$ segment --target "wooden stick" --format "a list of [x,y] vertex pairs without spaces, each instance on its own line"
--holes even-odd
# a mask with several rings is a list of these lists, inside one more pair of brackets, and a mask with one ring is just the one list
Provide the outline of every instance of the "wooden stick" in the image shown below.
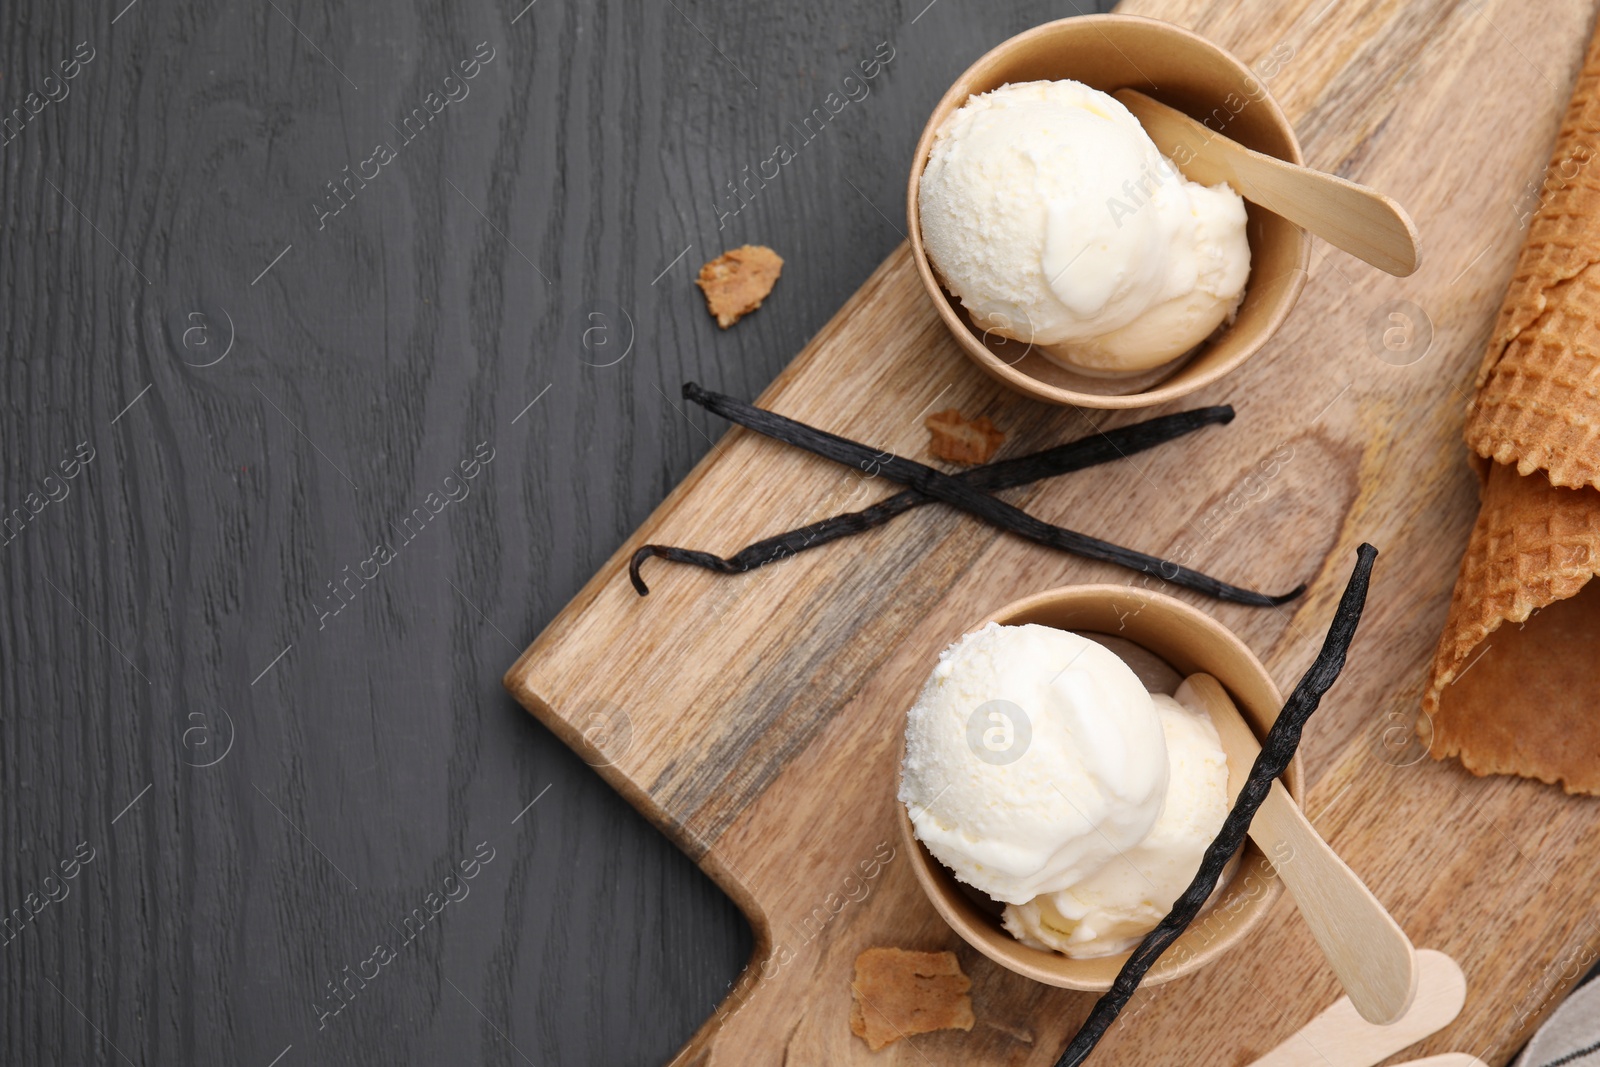
[[[1378,1026],[1363,1020],[1348,997],[1341,998],[1306,1025],[1248,1067],[1370,1067],[1442,1029],[1457,1018],[1465,1002],[1467,983],[1459,966],[1448,954],[1425,948],[1417,952],[1419,980],[1416,995],[1405,1015],[1389,1026]],[[1437,1057],[1415,1062],[1433,1067],[1447,1067],[1448,1063],[1435,1063]],[[1466,1067],[1470,1060],[1461,1062],[1458,1067]]]
[[1209,186],[1225,182],[1244,198],[1295,223],[1374,266],[1398,277],[1413,274],[1420,263],[1417,228],[1403,208],[1389,197],[1341,177],[1283,161],[1248,148],[1211,129],[1187,115],[1132,89],[1121,89],[1113,94],[1140,122],[1162,153],[1172,159],[1186,178]]
[[[1249,831],[1283,880],[1322,951],[1360,1015],[1371,1024],[1387,1025],[1403,1017],[1415,996],[1418,979],[1416,956],[1410,939],[1365,884],[1320,835],[1281,783],[1275,782],[1252,822]],[[1231,785],[1237,769],[1249,766],[1261,745],[1220,682],[1209,674],[1193,674],[1180,685],[1174,697],[1182,703],[1206,712],[1216,727],[1228,759]]]

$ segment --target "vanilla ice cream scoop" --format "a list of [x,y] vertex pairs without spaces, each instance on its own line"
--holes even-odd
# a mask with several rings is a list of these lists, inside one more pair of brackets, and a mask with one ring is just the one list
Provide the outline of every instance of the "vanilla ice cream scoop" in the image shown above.
[[1168,695],[1153,697],[1163,730],[1170,769],[1165,804],[1149,833],[1138,844],[1121,852],[1096,873],[1054,892],[1046,892],[1025,903],[1007,905],[1003,924],[1016,938],[1036,948],[1057,950],[1078,959],[1126,952],[1153,929],[1192,880],[1207,848],[1228,816],[1228,763],[1216,730],[1203,710],[1191,710]]
[[1086,880],[1147,839],[1157,823],[1168,794],[1168,756],[1162,722],[1152,698],[1126,663],[1104,646],[1067,631],[1036,625],[1008,626],[991,623],[945,650],[908,715],[900,791],[919,841],[958,878],[1002,902],[1018,905]]
[[1033,344],[1056,361],[1091,373],[1128,374],[1165,364],[1193,348],[1234,315],[1242,299],[1250,263],[1244,201],[1224,183],[1210,188],[1188,181],[1161,155],[1136,118],[1113,96],[1065,79],[1011,84],[971,98],[938,129],[918,190],[922,242],[933,267],[979,328]]

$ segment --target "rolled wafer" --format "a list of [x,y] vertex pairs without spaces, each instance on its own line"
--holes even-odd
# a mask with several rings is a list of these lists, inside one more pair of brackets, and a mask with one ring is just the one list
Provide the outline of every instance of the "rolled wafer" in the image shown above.
[[1483,480],[1480,510],[1469,540],[1422,703],[1433,729],[1430,751],[1438,759],[1456,757],[1475,774],[1515,774],[1563,785],[1568,792],[1600,794],[1600,583],[1589,582],[1600,570],[1600,160],[1600,39],[1599,33],[1590,44],[1510,286],[1481,364],[1463,435]]

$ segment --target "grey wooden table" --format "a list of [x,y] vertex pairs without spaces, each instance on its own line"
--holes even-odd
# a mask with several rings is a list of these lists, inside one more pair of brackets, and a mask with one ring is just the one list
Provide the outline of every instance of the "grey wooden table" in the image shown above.
[[[667,1059],[716,1004],[751,947],[742,919],[709,881],[499,689],[502,669],[710,445],[670,398],[689,377],[741,396],[760,390],[901,238],[903,173],[922,120],[952,78],[993,42],[1075,8],[1044,2],[589,3],[573,0],[369,3],[9,0],[0,11],[0,404],[0,797],[0,1061],[9,1064],[651,1064]],[[691,282],[701,261],[745,241],[771,244],[788,262],[769,306],[727,333],[716,330]],[[730,192],[838,90],[845,100],[754,196]],[[843,79],[884,48],[893,55],[871,81]]]

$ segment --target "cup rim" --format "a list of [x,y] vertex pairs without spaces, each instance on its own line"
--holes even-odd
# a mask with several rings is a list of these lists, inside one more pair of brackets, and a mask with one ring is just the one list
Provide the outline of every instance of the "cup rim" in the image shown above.
[[[1136,25],[1208,49],[1243,76],[1260,81],[1247,64],[1219,45],[1186,28],[1164,20],[1138,15],[1110,13],[1071,16],[1046,22],[1000,42],[967,67],[935,105],[915,146],[907,188],[908,239],[917,273],[941,320],[969,359],[994,378],[1018,392],[1048,403],[1111,410],[1150,407],[1185,396],[1208,386],[1243,365],[1277,333],[1292,310],[1306,282],[1311,243],[1309,230],[1290,223],[1299,236],[1298,269],[1290,271],[1258,339],[1224,362],[1183,380],[1169,378],[1150,388],[1127,394],[1088,393],[1053,385],[1017,369],[991,352],[964,322],[936,276],[923,245],[918,202],[920,183],[937,131],[947,116],[971,95],[962,88],[976,74],[1039,37],[1047,37],[1066,27],[1099,30],[1111,24]],[[1289,151],[1275,157],[1304,166],[1303,152],[1291,123],[1264,82],[1261,97],[1253,106],[1264,106],[1272,122],[1285,137]]]
[[[958,910],[951,902],[951,894],[965,899],[952,872],[930,854],[915,834],[905,804],[895,798],[896,820],[918,885],[941,919],[967,944],[1003,968],[1046,985],[1091,992],[1105,992],[1129,953],[1083,960],[1023,945],[991,919],[980,923],[971,917],[978,909],[970,904]],[[1165,594],[1114,584],[1060,586],[1012,601],[960,632],[964,636],[994,621],[1005,624],[1041,609],[1074,604],[1115,603],[1138,598],[1141,612],[1151,609],[1184,626],[1199,628],[1228,651],[1234,669],[1223,673],[1245,672],[1273,703],[1269,713],[1259,706],[1250,707],[1228,688],[1248,722],[1252,715],[1267,714],[1274,720],[1284,706],[1281,692],[1257,656],[1236,634],[1196,607]],[[1258,895],[1248,896],[1206,943],[1189,949],[1182,958],[1167,953],[1147,974],[1142,985],[1155,986],[1195,972],[1220,957],[1259,927],[1284,889],[1281,881],[1255,842],[1247,839],[1240,853],[1244,858],[1218,890],[1224,890],[1249,873],[1260,873],[1265,887]],[[1298,752],[1281,780],[1297,804],[1303,797],[1303,766]],[[1178,941],[1183,942],[1212,911],[1197,919]],[[903,763],[905,738],[902,726],[900,749]],[[1245,871],[1254,856],[1256,872]],[[1261,735],[1260,723],[1252,722],[1252,729]],[[1084,633],[1102,633],[1085,627]]]

